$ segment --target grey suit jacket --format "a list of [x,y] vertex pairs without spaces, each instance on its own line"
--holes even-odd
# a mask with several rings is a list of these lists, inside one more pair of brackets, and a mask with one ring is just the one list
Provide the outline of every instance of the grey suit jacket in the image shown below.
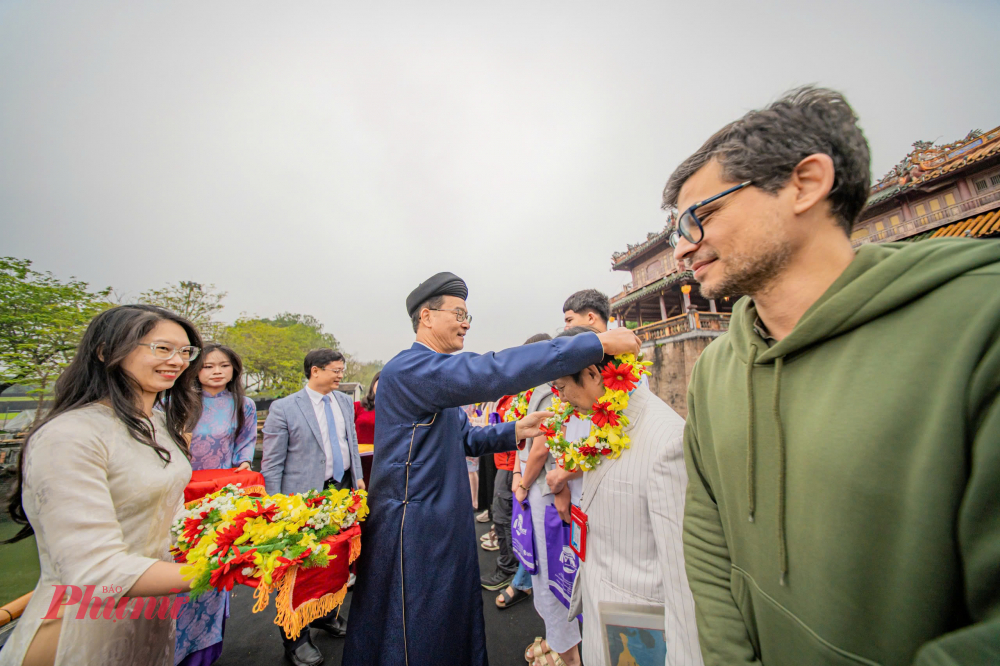
[[[280,493],[285,494],[301,493],[313,489],[321,490],[326,479],[326,450],[322,442],[320,429],[311,400],[304,388],[297,393],[272,403],[263,430],[263,455],[261,467],[268,494]],[[352,486],[357,489],[358,481],[362,479],[362,470],[354,419],[354,404],[347,395],[334,390],[334,410],[339,406],[344,416],[348,438]]]

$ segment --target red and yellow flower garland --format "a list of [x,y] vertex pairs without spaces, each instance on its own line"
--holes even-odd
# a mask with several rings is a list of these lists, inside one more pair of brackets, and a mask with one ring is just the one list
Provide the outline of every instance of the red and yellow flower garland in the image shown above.
[[236,583],[254,586],[275,584],[293,567],[327,566],[329,547],[321,542],[327,537],[338,534],[366,517],[368,510],[365,491],[339,490],[310,491],[305,494],[246,497],[238,486],[228,485],[190,504],[176,519],[171,531],[175,539],[173,550],[176,561],[185,563],[181,570],[182,578],[192,580],[191,599],[196,598],[209,589],[230,590]]
[[615,362],[609,363],[602,372],[605,393],[593,404],[590,414],[591,429],[587,438],[571,442],[564,437],[566,422],[577,411],[571,404],[560,399],[557,392],[551,410],[556,414],[542,425],[542,432],[546,435],[548,448],[558,460],[561,467],[569,471],[592,471],[605,459],[617,459],[631,442],[623,431],[629,420],[623,413],[629,402],[629,394],[637,385],[643,374],[649,374],[645,367],[652,364],[632,354],[623,354],[615,357]]
[[530,401],[533,394],[534,388],[520,393],[514,397],[504,417],[504,422],[510,422],[519,420],[527,415],[528,407]]

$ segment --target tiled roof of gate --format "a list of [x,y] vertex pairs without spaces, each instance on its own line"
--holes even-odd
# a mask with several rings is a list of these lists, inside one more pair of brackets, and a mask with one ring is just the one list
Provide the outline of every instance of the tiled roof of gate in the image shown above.
[[636,246],[630,246],[626,252],[622,253],[614,253],[612,256],[612,270],[616,270],[620,265],[641,254],[654,245],[666,240],[669,233],[670,226],[664,228],[661,232],[649,234],[646,241]]
[[[899,193],[940,178],[969,165],[1000,154],[1000,127],[967,141],[946,152],[944,163],[922,172],[915,179],[904,175],[906,182],[899,184],[900,177],[896,175],[898,171],[917,167],[915,163],[919,149],[915,150],[873,187],[874,192],[868,199],[866,207],[888,200]],[[881,185],[884,189],[878,190]]]
[[611,309],[616,310],[623,306],[634,302],[651,293],[655,293],[668,286],[685,278],[693,279],[693,273],[690,271],[680,271],[666,276],[638,290],[631,293],[617,301],[611,303]]

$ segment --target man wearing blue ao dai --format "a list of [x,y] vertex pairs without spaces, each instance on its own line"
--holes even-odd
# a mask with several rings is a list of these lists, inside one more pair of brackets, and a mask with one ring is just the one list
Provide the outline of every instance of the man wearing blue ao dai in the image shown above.
[[460,406],[514,394],[600,362],[604,355],[639,351],[639,340],[626,329],[532,344],[483,355],[460,353],[471,322],[465,300],[468,292],[464,282],[450,273],[439,273],[421,285],[406,299],[417,341],[392,359],[383,369],[376,398],[376,439],[380,446],[373,464],[369,501],[371,513],[365,525],[349,622],[343,666],[422,666],[430,664],[487,665],[481,589],[471,499],[464,457],[514,450],[519,442],[537,435],[547,412],[537,412],[517,422],[482,428],[472,427]]

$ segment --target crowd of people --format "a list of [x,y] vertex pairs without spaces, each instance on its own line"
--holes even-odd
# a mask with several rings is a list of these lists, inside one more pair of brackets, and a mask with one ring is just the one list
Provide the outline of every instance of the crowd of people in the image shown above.
[[[345,640],[344,665],[487,664],[482,589],[496,590],[499,609],[531,598],[546,632],[524,650],[531,666],[651,664],[730,666],[734,664],[997,664],[1000,656],[1000,242],[951,239],[852,248],[849,233],[867,198],[870,176],[868,146],[851,106],[835,91],[804,87],[725,126],[674,171],[662,196],[677,226],[669,241],[707,297],[740,296],[727,333],[706,347],[691,376],[684,419],[623,365],[641,346],[627,326],[610,328],[607,299],[591,289],[573,294],[563,305],[565,330],[493,354],[460,353],[471,324],[465,281],[443,272],[418,285],[405,300],[416,342],[388,362],[358,405],[337,390],[346,362],[335,349],[313,350],[304,359],[303,390],[271,404],[263,429],[262,472],[268,493],[367,487],[369,507],[348,622],[333,612],[310,625]],[[11,514],[37,541],[42,573],[35,593],[0,656],[0,664],[211,664],[220,654],[230,598],[217,591],[185,604],[177,619],[140,616],[105,623],[67,612],[58,597],[70,585],[109,585],[118,597],[181,595],[191,588],[170,556],[169,528],[193,469],[249,467],[253,458],[256,412],[242,391],[240,358],[230,348],[203,341],[191,323],[160,307],[127,304],[102,312],[88,326],[73,361],[57,381],[53,405],[25,443]],[[282,633],[286,658],[297,666],[324,662],[307,629],[294,639]],[[494,522],[483,545],[498,553],[494,572],[480,574],[474,520]],[[562,437],[597,462],[573,465],[552,446]],[[358,442],[375,448],[370,479],[363,478]],[[556,433],[549,424],[556,413],[572,414]]]

